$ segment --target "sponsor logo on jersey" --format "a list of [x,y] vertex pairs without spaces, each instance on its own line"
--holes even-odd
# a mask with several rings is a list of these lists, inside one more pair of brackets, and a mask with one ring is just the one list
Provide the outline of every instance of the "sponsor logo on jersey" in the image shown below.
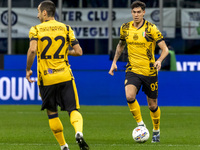
[[48,68],[47,70],[44,70],[44,75],[56,73],[64,71],[64,68],[56,69],[52,69]]
[[142,46],[140,47],[145,46],[145,43],[139,42],[128,42],[128,44],[131,44],[137,46]]

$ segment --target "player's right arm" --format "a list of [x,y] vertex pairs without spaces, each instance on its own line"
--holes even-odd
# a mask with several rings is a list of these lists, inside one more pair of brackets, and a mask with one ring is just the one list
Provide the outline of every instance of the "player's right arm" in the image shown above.
[[36,40],[32,40],[31,39],[30,44],[27,54],[27,59],[26,74],[26,79],[31,83],[36,81],[30,79],[31,74],[32,76],[32,72],[31,68],[35,58],[37,51],[37,42]]
[[35,82],[35,81],[30,79],[31,74],[32,76],[32,72],[31,68],[35,58],[37,51],[38,41],[37,34],[37,30],[35,25],[33,28],[32,26],[29,32],[29,40],[30,38],[29,48],[27,54],[27,58],[26,73],[26,78],[29,82],[33,83],[31,82]]
[[121,55],[121,54],[123,51],[126,44],[126,41],[124,40],[120,40],[116,48],[115,56],[114,57],[111,67],[109,71],[109,74],[113,76],[114,75],[114,71],[117,71],[117,65],[116,64],[118,60]]

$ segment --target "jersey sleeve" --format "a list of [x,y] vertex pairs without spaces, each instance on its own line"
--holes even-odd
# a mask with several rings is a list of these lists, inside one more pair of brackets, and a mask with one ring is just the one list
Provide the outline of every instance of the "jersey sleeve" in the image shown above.
[[163,40],[164,40],[162,33],[160,32],[156,25],[153,25],[152,29],[153,33],[154,34],[152,34],[154,39],[156,42],[157,43],[158,43]]
[[120,40],[124,41],[125,39],[123,28],[123,24],[120,29]]
[[71,47],[72,47],[77,44],[79,44],[79,43],[75,36],[74,32],[71,27],[67,25],[66,28],[67,26],[67,40],[69,43]]
[[33,27],[32,26],[29,32],[29,39],[32,40],[38,40],[37,33],[38,33],[37,30],[36,26]]
[[120,29],[120,40],[125,41],[128,35],[128,33],[130,22],[122,24],[121,28]]

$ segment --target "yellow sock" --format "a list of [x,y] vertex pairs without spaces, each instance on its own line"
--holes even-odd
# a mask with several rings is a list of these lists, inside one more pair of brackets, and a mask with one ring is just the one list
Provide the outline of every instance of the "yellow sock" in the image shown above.
[[142,120],[142,118],[139,104],[137,100],[135,99],[136,100],[132,103],[128,103],[129,108],[131,112],[133,115],[133,116],[137,123],[141,122]]
[[75,130],[75,133],[80,132],[82,133],[83,131],[83,119],[81,114],[79,114],[81,113],[76,110],[75,110],[71,112],[70,115],[70,121]]
[[63,133],[63,126],[59,118],[57,117],[49,119],[49,125],[56,139],[60,145],[61,146],[66,144],[66,143]]
[[159,107],[158,106],[156,110],[152,112],[153,111],[150,111],[150,115],[152,120],[153,125],[153,129],[155,130],[159,130],[160,122],[160,120],[161,112]]

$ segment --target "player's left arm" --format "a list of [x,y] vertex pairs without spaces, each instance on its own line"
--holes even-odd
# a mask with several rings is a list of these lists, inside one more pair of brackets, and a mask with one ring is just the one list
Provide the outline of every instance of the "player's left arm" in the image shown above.
[[154,67],[157,68],[158,72],[161,68],[161,64],[162,62],[168,54],[169,53],[168,48],[164,40],[163,40],[159,42],[158,45],[160,48],[162,52],[161,52],[160,56],[154,64]]
[[35,58],[37,51],[37,40],[32,40],[31,39],[30,44],[27,54],[27,59],[26,74],[26,78],[29,82],[33,83],[31,82],[35,82],[35,81],[30,79],[31,74],[32,76],[32,72],[31,68]]
[[70,26],[68,25],[66,26],[67,30],[67,39],[70,45],[73,49],[68,51],[68,55],[75,56],[82,56],[83,54],[83,52],[78,40],[76,38],[74,32]]
[[82,49],[79,44],[77,44],[72,47],[73,49],[68,51],[68,55],[75,56],[79,56],[83,55],[83,53]]

